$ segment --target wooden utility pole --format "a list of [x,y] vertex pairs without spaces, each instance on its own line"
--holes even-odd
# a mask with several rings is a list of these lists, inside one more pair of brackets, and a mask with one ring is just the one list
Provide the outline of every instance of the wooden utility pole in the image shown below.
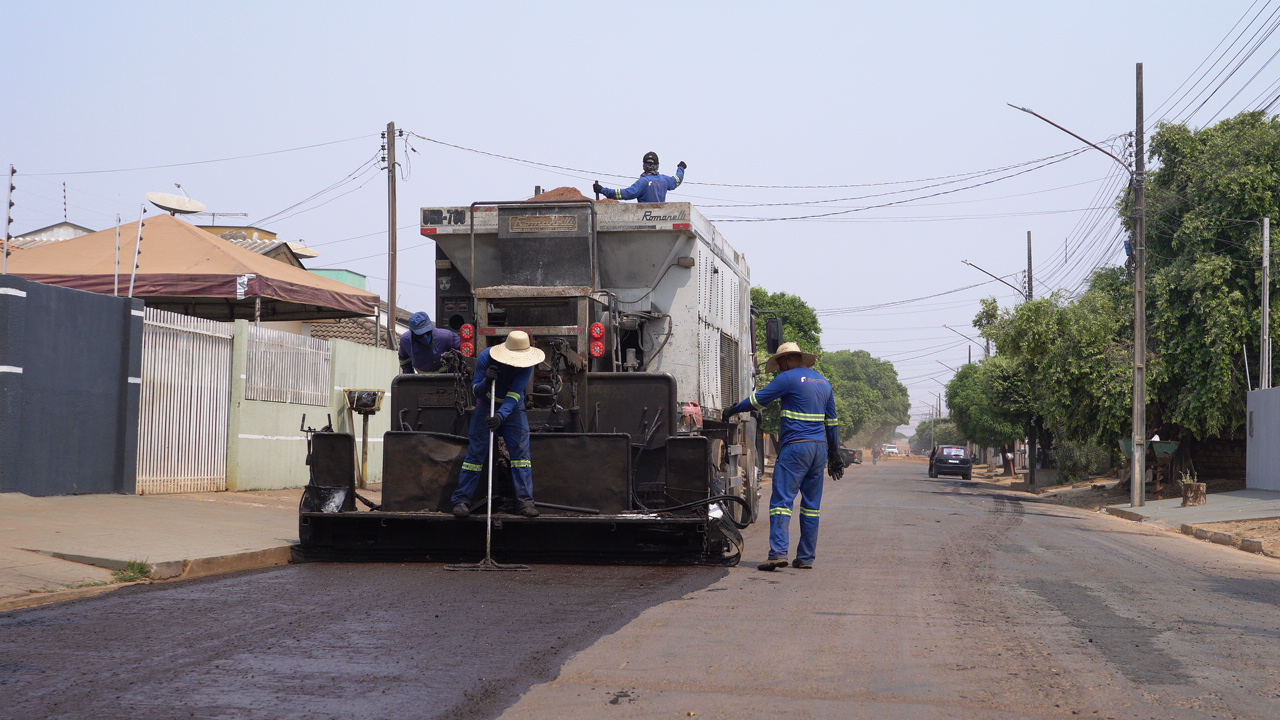
[[1134,309],[1134,347],[1133,354],[1134,374],[1132,420],[1132,452],[1131,507],[1145,506],[1146,400],[1146,306],[1145,187],[1145,163],[1143,85],[1143,63],[1136,63],[1136,123],[1135,128],[1133,245],[1135,256]]
[[1027,265],[1026,288],[1026,302],[1030,302],[1034,299],[1033,286],[1032,244],[1032,235],[1031,231],[1027,231]]
[[388,292],[387,334],[388,347],[393,350],[397,350],[396,317],[397,232],[395,130],[395,122],[388,122],[385,139],[388,186]]
[[1269,218],[1263,218],[1262,269],[1261,343],[1260,351],[1261,359],[1260,377],[1261,389],[1269,389],[1271,385],[1271,369],[1272,365],[1269,323],[1269,298],[1270,292],[1269,269],[1270,264]]
[[15,188],[14,181],[14,177],[16,170],[14,166],[10,165],[8,184],[3,250],[0,254],[3,258],[0,262],[2,266],[0,273],[7,275],[7,261],[9,253],[9,248],[11,236],[12,210],[14,203],[12,199],[12,195]]

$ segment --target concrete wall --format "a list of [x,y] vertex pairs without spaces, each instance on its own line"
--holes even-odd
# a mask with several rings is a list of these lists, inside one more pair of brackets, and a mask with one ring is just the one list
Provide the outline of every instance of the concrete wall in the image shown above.
[[15,275],[0,276],[0,491],[40,496],[94,493],[135,493],[143,320],[143,301],[107,296],[33,282]]
[[[342,388],[388,389],[399,365],[394,351],[363,346],[339,340],[332,341],[333,392],[330,406],[316,406],[245,399],[245,389],[249,322],[237,320],[232,369],[231,409],[229,424],[227,490],[238,491],[300,487],[308,483],[305,434],[300,430],[305,413],[307,426],[320,429],[328,422],[326,415],[332,415],[335,432],[349,431]],[[390,417],[384,412],[372,417],[370,423],[370,482],[381,482],[382,435],[389,429]],[[355,417],[356,432],[360,433],[360,419]]]
[[1246,429],[1247,445],[1246,474],[1246,486],[1251,489],[1280,490],[1280,388],[1248,392]]

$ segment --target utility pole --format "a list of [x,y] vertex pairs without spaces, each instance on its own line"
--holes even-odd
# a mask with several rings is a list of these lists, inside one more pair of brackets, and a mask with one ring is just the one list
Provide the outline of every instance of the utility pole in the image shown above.
[[1262,272],[1261,342],[1260,352],[1261,358],[1260,378],[1261,382],[1261,389],[1269,389],[1271,385],[1271,365],[1272,367],[1270,340],[1269,321],[1269,298],[1270,292],[1269,269],[1270,264],[1269,217],[1263,219]]
[[1027,265],[1026,288],[1026,302],[1030,302],[1034,299],[1033,288],[1032,244],[1032,235],[1031,231],[1027,231]]
[[1146,396],[1146,304],[1145,181],[1144,109],[1143,104],[1143,63],[1136,63],[1136,108],[1134,178],[1135,194],[1134,219],[1135,282],[1134,287],[1134,362],[1132,460],[1133,474],[1131,481],[1131,507],[1145,506]]
[[395,122],[389,122],[384,136],[388,179],[388,295],[387,302],[388,306],[387,325],[388,347],[393,350],[397,350],[396,323],[396,312],[397,228],[396,187],[395,134]]
[[12,198],[13,192],[16,188],[14,184],[14,178],[16,171],[14,166],[10,165],[7,197],[6,214],[6,219],[4,231],[3,258],[0,262],[2,266],[0,273],[7,275],[7,262],[11,237],[12,209],[14,205]]

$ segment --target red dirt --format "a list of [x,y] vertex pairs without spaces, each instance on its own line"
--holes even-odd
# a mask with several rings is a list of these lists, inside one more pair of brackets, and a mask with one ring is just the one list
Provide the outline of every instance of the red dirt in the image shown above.
[[[549,202],[569,200],[584,200],[591,199],[581,193],[577,188],[565,186],[546,191],[529,199],[531,201]],[[615,203],[619,201],[608,199],[603,199],[598,201],[602,203]]]

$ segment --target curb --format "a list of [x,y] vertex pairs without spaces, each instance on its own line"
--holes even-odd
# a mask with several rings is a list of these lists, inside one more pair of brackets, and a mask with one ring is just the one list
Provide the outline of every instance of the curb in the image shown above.
[[1250,538],[1237,538],[1227,533],[1212,531],[1189,524],[1182,524],[1177,530],[1183,534],[1199,539],[1226,546],[1233,547],[1246,552],[1265,555],[1270,548],[1274,552],[1280,552],[1280,547],[1269,548],[1262,540]]
[[[151,576],[148,580],[45,592],[40,592],[0,599],[0,613],[104,594],[123,587],[160,581],[179,581],[290,564],[295,546],[292,544],[268,549],[202,558],[168,561],[151,564]],[[123,569],[127,563],[119,560],[55,552],[35,551],[58,558],[113,570]]]
[[130,583],[115,583],[106,585],[47,592],[38,592],[25,595],[6,598],[0,598],[0,613],[50,604],[93,596],[107,593],[123,587],[140,584],[146,584],[146,581]]
[[1118,508],[1107,507],[1105,509],[1106,513],[1127,520],[1138,522],[1143,522],[1147,519],[1142,515],[1135,512]]

